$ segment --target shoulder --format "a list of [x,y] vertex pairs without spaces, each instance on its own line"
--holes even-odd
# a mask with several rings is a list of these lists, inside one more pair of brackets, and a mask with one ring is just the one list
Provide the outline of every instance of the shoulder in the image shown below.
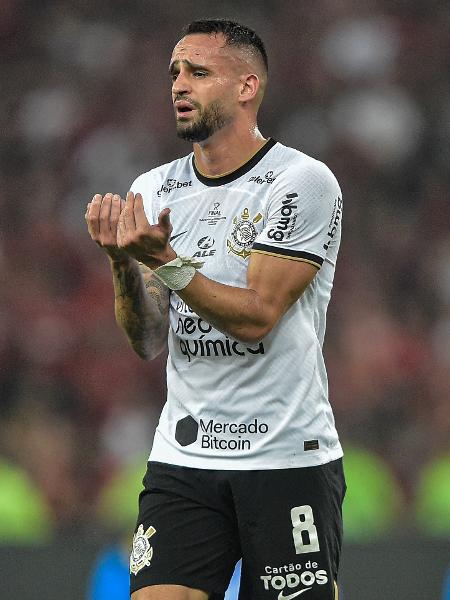
[[290,148],[279,143],[276,147],[280,167],[278,173],[276,184],[273,190],[275,194],[284,193],[296,193],[301,196],[309,196],[313,197],[317,200],[324,196],[330,196],[334,198],[341,195],[341,190],[338,182],[334,174],[326,164],[294,148]]
[[180,174],[185,171],[189,171],[192,167],[192,152],[188,155],[183,157],[161,165],[139,175],[132,183],[131,190],[142,192],[146,189],[153,187],[157,185],[162,185],[165,181],[176,173]]
[[339,190],[339,185],[335,176],[329,167],[324,163],[296,149],[285,146],[278,142],[276,147],[280,164],[284,167],[281,171],[279,177],[282,182],[295,182],[305,185],[310,185],[315,184],[325,188],[329,188],[334,191]]

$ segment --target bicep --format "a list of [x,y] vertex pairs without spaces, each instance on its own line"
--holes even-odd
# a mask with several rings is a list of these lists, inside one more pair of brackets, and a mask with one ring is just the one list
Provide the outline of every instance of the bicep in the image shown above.
[[270,316],[272,327],[284,313],[299,299],[318,271],[317,267],[307,262],[260,253],[253,252],[250,259],[247,275],[247,287],[257,293]]
[[326,166],[316,161],[291,170],[273,193],[273,197],[270,203],[266,225],[255,241],[250,259],[248,274],[248,287],[258,292],[272,325],[299,299],[322,265],[334,236],[337,241],[342,209],[342,202],[339,185],[333,175]]

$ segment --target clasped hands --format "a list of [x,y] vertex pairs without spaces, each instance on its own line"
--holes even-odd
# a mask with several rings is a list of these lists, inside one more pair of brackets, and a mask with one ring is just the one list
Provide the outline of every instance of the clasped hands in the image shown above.
[[85,216],[90,236],[109,256],[113,262],[126,262],[131,257],[154,269],[172,260],[177,256],[169,243],[172,226],[170,219],[170,209],[164,208],[159,215],[157,224],[151,225],[148,221],[144,210],[143,199],[140,193],[127,192],[126,201],[116,194],[109,193],[104,196],[96,194],[87,206]]

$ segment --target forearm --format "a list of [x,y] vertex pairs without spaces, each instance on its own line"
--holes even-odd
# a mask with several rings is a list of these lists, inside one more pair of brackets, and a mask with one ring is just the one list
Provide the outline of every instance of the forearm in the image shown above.
[[[289,308],[297,301],[314,278],[319,265],[298,257],[271,256],[256,252],[250,256],[247,269],[247,286],[243,288],[218,283],[195,271],[195,265],[191,264],[192,260],[183,261],[183,257],[178,256],[170,244],[170,237],[172,230],[169,208],[164,208],[159,215],[157,224],[150,225],[146,216],[141,195],[129,192],[125,206],[120,215],[118,231],[118,246],[131,256],[155,270],[157,275],[173,289],[194,312],[217,329],[244,343],[255,344],[262,340],[272,329]],[[172,269],[181,269],[173,273]]]
[[248,288],[241,288],[222,284],[209,279],[198,272],[188,286],[177,293],[199,316],[217,329],[240,341],[247,343],[255,343],[261,340],[271,329],[277,320],[277,316],[271,306],[263,300],[256,290]]
[[115,299],[115,310],[116,320],[127,336],[131,345],[137,354],[143,358],[148,359],[155,358],[163,349],[167,341],[168,323],[169,291],[151,272],[147,267],[140,266],[138,262],[130,258],[128,261],[111,262]]

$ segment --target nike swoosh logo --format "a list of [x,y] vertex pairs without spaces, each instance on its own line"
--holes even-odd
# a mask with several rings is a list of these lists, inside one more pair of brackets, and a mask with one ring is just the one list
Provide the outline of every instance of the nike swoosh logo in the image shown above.
[[304,589],[303,589],[289,595],[284,595],[282,590],[279,594],[278,596],[278,600],[291,600],[296,597],[313,588],[309,587]]
[[186,231],[179,233],[170,237],[170,242],[171,242],[182,235],[185,235],[183,234],[187,233],[187,229]]

